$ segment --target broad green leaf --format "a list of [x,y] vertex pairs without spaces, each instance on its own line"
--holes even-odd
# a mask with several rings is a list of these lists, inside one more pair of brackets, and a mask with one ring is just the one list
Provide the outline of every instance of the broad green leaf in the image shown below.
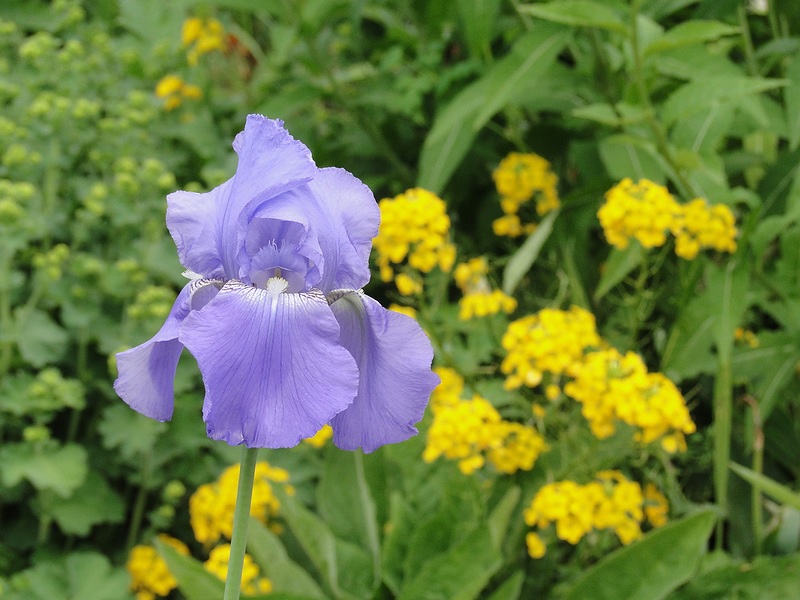
[[21,581],[12,582],[24,586],[24,591],[18,592],[3,590],[2,597],[9,600],[69,600],[80,599],[103,600],[128,600],[132,598],[129,588],[130,577],[123,568],[113,567],[107,558],[97,553],[89,552],[75,552],[53,560],[40,562],[33,567],[17,575]]
[[85,482],[67,499],[52,498],[42,504],[46,513],[52,516],[63,532],[80,536],[87,536],[92,526],[102,523],[118,523],[123,520],[125,512],[124,504],[119,496],[98,473],[91,471],[87,474]]
[[214,598],[222,598],[224,589],[224,582],[204,568],[203,564],[193,557],[180,554],[176,549],[155,538],[154,544],[159,554],[164,560],[178,583],[178,587],[187,600],[208,600]]
[[0,476],[5,486],[12,487],[26,479],[38,490],[51,490],[63,498],[67,498],[84,483],[88,471],[86,450],[78,444],[69,444],[62,447],[51,445],[39,447],[34,443],[25,443],[7,444],[0,449]]
[[461,542],[426,562],[402,590],[398,600],[432,600],[436,599],[461,600],[470,600],[476,597],[503,563],[500,556],[493,545],[491,535],[486,525],[482,525]]
[[642,5],[642,12],[648,15],[655,20],[668,16],[692,4],[696,4],[700,0],[646,0]]
[[708,276],[707,295],[714,305],[712,309],[716,316],[712,332],[720,362],[729,360],[733,346],[735,329],[741,323],[744,313],[748,306],[749,271],[742,261],[730,258],[728,262],[719,267],[711,267]]
[[554,210],[547,214],[537,226],[534,231],[511,257],[504,270],[502,289],[507,294],[511,294],[515,289],[521,280],[528,272],[536,260],[542,247],[549,237],[560,210]]
[[518,10],[546,20],[572,26],[593,27],[623,32],[627,31],[625,19],[604,3],[587,0],[563,0],[558,2],[531,4],[518,6]]
[[695,113],[703,111],[715,101],[727,101],[785,86],[790,81],[778,79],[768,79],[755,77],[722,75],[709,75],[711,76],[696,79],[685,84],[672,93],[663,104],[660,116],[665,126],[670,127],[679,120]]
[[39,310],[24,311],[20,309],[15,312],[15,328],[14,337],[21,355],[29,363],[35,367],[40,367],[58,360],[64,355],[69,338],[66,332],[52,320],[48,314]]
[[249,525],[247,551],[270,579],[275,593],[282,593],[293,594],[317,600],[325,600],[326,596],[311,576],[302,568],[290,559],[280,539],[264,525],[255,519],[251,519]]
[[506,535],[511,520],[513,516],[521,495],[520,488],[515,486],[508,490],[495,507],[487,519],[487,523],[495,549],[499,552]]
[[635,180],[645,178],[658,182],[663,182],[665,177],[665,171],[655,150],[649,142],[630,135],[613,135],[602,139],[597,147],[603,163],[609,176],[616,181],[629,177]]
[[740,32],[739,28],[718,21],[700,20],[691,20],[679,24],[666,32],[659,38],[651,42],[645,49],[645,55],[657,53],[665,50],[712,41],[725,36],[734,35]]
[[612,248],[608,258],[602,268],[602,274],[599,282],[594,294],[595,301],[599,301],[612,289],[637,267],[641,265],[644,257],[645,250],[639,243],[633,240],[626,249],[620,250],[616,248]]
[[685,305],[674,323],[661,358],[660,370],[671,379],[676,382],[691,378],[703,373],[713,373],[717,362],[712,350],[713,339],[712,334],[715,318],[710,299],[704,294]]
[[565,598],[569,600],[659,600],[688,580],[696,570],[699,561],[706,552],[707,541],[715,521],[715,514],[710,510],[703,510],[697,513],[666,525],[647,534],[640,540],[613,552],[593,567],[589,568],[567,592]]
[[426,138],[420,155],[418,185],[435,193],[441,193],[452,174],[470,148],[473,140],[478,132],[495,113],[505,107],[521,82],[537,79],[549,68],[565,45],[571,33],[567,28],[549,25],[536,28],[518,39],[509,54],[498,61],[477,81],[466,87],[442,110],[438,113],[430,132]]
[[380,549],[375,504],[365,478],[362,452],[345,452],[333,446],[328,446],[321,478],[317,488],[317,507],[320,515],[330,527],[336,537],[360,546],[369,552],[373,560],[373,572],[376,582],[380,580]]
[[145,417],[120,402],[105,409],[98,427],[105,448],[119,452],[122,457],[128,460],[132,460],[153,448],[158,437],[168,429],[167,424]]
[[670,139],[673,145],[680,148],[686,148],[696,154],[708,154],[716,152],[729,131],[734,118],[735,108],[732,104],[715,101],[708,106],[705,110],[692,115],[676,124],[671,133]]
[[796,492],[774,480],[762,474],[735,463],[731,462],[729,465],[731,470],[744,479],[754,487],[766,494],[778,502],[796,509],[800,511],[800,493]]
[[614,105],[603,103],[598,103],[577,108],[573,110],[571,114],[576,117],[593,121],[614,127],[633,124],[643,121],[645,117],[645,111],[640,107],[635,106],[623,103],[619,103]]
[[389,510],[389,518],[386,533],[382,547],[382,575],[385,585],[397,596],[401,588],[403,577],[403,566],[409,544],[409,532],[415,524],[415,515],[403,497],[399,492],[395,492],[390,495]]
[[800,600],[800,555],[794,554],[787,556],[761,556],[750,562],[729,565],[702,573],[693,578],[687,585],[670,596],[668,600],[718,600],[722,599],[749,600]]
[[788,123],[788,129],[786,133],[789,143],[790,150],[795,150],[800,143],[800,58],[795,57],[790,64],[786,72],[786,76],[790,82],[784,90],[784,99],[786,110],[786,116]]

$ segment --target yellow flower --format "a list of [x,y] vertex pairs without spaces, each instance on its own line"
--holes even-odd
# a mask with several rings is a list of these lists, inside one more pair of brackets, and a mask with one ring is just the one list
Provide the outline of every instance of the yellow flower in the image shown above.
[[415,319],[417,318],[417,313],[416,309],[410,306],[405,306],[393,303],[388,306],[389,310],[400,313]]
[[195,17],[191,17],[184,22],[181,35],[183,47],[188,47],[187,58],[190,65],[196,65],[201,55],[217,50],[225,50],[225,32],[221,22],[214,18],[202,19]]
[[680,206],[666,188],[647,179],[643,179],[636,183],[627,177],[606,193],[605,202],[598,211],[597,215],[608,242],[617,248],[624,249],[628,247],[631,238],[637,239],[644,248],[651,248],[661,246],[666,242],[668,231],[675,225],[680,213]]
[[[227,468],[214,483],[201,485],[190,498],[189,503],[190,522],[197,541],[205,545],[211,545],[222,537],[229,539],[232,535],[233,517],[238,486],[239,464]],[[250,515],[264,523],[279,512],[280,503],[273,493],[270,482],[283,484],[287,493],[293,493],[293,488],[288,484],[289,473],[283,469],[270,466],[266,461],[261,461],[256,464]]]
[[422,284],[419,280],[412,277],[406,273],[398,273],[395,278],[395,283],[400,294],[404,296],[411,296],[419,294],[422,292]]
[[330,425],[325,424],[313,437],[303,439],[304,442],[313,447],[318,449],[323,447],[333,436],[333,431]]
[[697,198],[686,204],[681,206],[671,227],[672,232],[675,236],[675,251],[678,256],[687,260],[693,260],[702,248],[711,248],[721,252],[734,253],[737,247],[735,239],[737,232],[735,225],[735,219],[729,207],[721,204],[709,206],[705,199]]
[[[245,553],[242,572],[241,587],[243,593],[248,595],[263,594],[269,594],[272,590],[272,585],[268,578],[260,577],[260,571],[250,555]],[[226,579],[230,557],[230,544],[222,544],[212,549],[207,560],[204,564],[205,569],[223,581]]]
[[442,271],[449,272],[452,268],[455,258],[455,246],[448,241],[450,224],[450,220],[446,212],[446,205],[441,199],[429,191],[419,188],[413,188],[393,198],[384,198],[379,203],[381,218],[379,233],[372,243],[377,255],[376,262],[380,270],[381,280],[388,282],[395,279],[394,265],[406,263],[410,268],[422,273],[428,273],[438,266]]
[[170,74],[162,77],[156,85],[155,90],[156,96],[164,100],[164,111],[171,111],[178,107],[187,99],[192,100],[196,100],[202,98],[202,90],[197,86],[187,83],[178,76]]
[[542,558],[546,552],[546,547],[540,536],[533,532],[529,532],[526,536],[526,545],[530,556],[535,559]]
[[552,172],[549,162],[536,154],[512,152],[503,159],[492,174],[498,194],[502,197],[500,202],[504,215],[493,222],[493,229],[496,235],[502,235],[512,237],[531,233],[536,227],[535,223],[527,223],[523,225],[518,214],[523,206],[536,196],[536,214],[541,217],[551,211],[559,208],[560,202],[557,191],[558,177]]
[[650,522],[652,526],[657,528],[663,526],[667,521],[667,517],[669,510],[669,504],[666,498],[657,488],[654,484],[648,483],[645,487],[644,495],[645,499],[644,511],[648,521]]
[[[131,549],[126,565],[127,570],[131,578],[130,589],[136,593],[137,599],[153,599],[157,596],[166,597],[171,591],[177,587],[177,581],[171,573],[166,563],[153,546],[137,545]],[[189,555],[189,548],[181,541],[164,534],[159,534],[159,538],[162,542],[171,546],[181,554],[185,556]]]
[[571,374],[582,361],[585,350],[590,347],[599,346],[601,341],[596,331],[594,316],[589,312],[574,305],[567,311],[552,309],[543,309],[535,314],[524,317],[509,324],[502,339],[502,345],[508,354],[501,364],[501,371],[507,376],[505,384],[506,389],[515,389],[521,386],[536,387],[542,380],[544,371],[554,374]]
[[464,294],[459,303],[459,320],[469,320],[475,317],[483,317],[501,312],[510,313],[516,309],[517,303],[515,299],[498,290],[492,288],[486,277],[488,273],[488,264],[482,256],[457,265],[454,272],[454,278],[457,285]]

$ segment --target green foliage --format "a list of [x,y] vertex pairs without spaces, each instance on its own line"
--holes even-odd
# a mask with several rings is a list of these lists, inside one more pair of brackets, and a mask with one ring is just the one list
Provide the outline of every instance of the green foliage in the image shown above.
[[[207,190],[229,177],[236,163],[229,143],[250,111],[284,119],[293,135],[309,144],[319,165],[346,167],[386,198],[418,184],[446,200],[459,260],[488,256],[487,284],[514,295],[516,312],[459,320],[458,292],[449,273],[427,273],[420,297],[403,297],[376,275],[368,291],[381,299],[414,306],[436,349],[436,365],[455,369],[465,380],[464,397],[484,396],[504,419],[537,428],[550,446],[531,469],[505,475],[489,463],[465,476],[451,460],[422,460],[432,416],[425,416],[418,439],[365,456],[326,448],[264,452],[269,462],[289,469],[296,494],[281,494],[279,516],[251,523],[247,550],[273,584],[272,599],[410,599],[627,598],[797,597],[800,355],[800,10],[791,2],[769,2],[764,15],[754,3],[678,0],[509,2],[470,0],[401,3],[306,0],[301,2],[105,0],[11,0],[0,3],[0,540],[0,596],[11,598],[132,598],[123,566],[132,547],[164,531],[190,543],[189,496],[233,461],[234,453],[209,441],[200,418],[203,386],[190,360],[178,366],[174,420],[158,424],[131,411],[113,394],[114,353],[148,339],[160,326],[184,280],[164,220],[164,196],[175,189]],[[581,406],[563,392],[571,376],[546,374],[541,386],[504,387],[502,338],[510,321],[546,309],[574,305],[592,312],[605,343],[632,352],[680,386],[697,427],[683,455],[633,441],[633,428],[621,425],[606,439],[591,435]],[[670,502],[670,522],[625,547],[608,531],[594,531],[574,546],[552,531],[540,560],[526,554],[524,510],[546,483],[567,480],[584,483],[606,468],[662,489]],[[625,178],[663,183],[682,207],[697,197],[731,208],[738,231],[736,253],[704,249],[691,261],[675,255],[674,232],[662,247],[611,248],[596,216],[608,189]],[[538,227],[525,238],[496,237],[490,223],[502,213],[491,174],[510,151],[539,153],[558,177],[559,209],[535,217]],[[201,565],[209,549],[190,542],[192,557],[156,541],[156,548],[180,583],[170,598],[218,598],[223,585]],[[223,48],[190,59],[180,29],[192,17],[219,19],[225,31]],[[199,98],[181,97],[173,108],[154,91],[168,74],[197,87]],[[557,386],[556,399],[545,399],[545,385]]]

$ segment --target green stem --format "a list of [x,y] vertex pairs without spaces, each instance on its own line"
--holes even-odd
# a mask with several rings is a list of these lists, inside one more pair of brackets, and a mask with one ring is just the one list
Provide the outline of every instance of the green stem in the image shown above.
[[10,271],[11,257],[12,253],[6,244],[0,244],[0,330],[3,334],[0,338],[0,380],[4,377],[10,369],[13,353],[13,343],[11,333],[12,327],[12,323],[10,289]]
[[755,59],[754,53],[754,49],[745,6],[743,4],[738,7],[738,18],[742,34],[744,45],[745,61],[747,69],[749,75],[754,76],[758,76],[758,66]]
[[639,46],[638,28],[637,24],[641,0],[636,0],[631,6],[631,51],[633,59],[633,69],[632,76],[644,106],[645,121],[653,134],[659,152],[670,166],[675,176],[675,184],[680,194],[686,198],[692,198],[698,196],[693,190],[693,186],[683,175],[670,150],[666,135],[656,117],[656,112],[652,104],[645,80],[643,64]]
[[143,459],[142,468],[142,479],[138,488],[131,516],[126,543],[126,551],[130,551],[137,541],[143,520],[147,502],[149,483],[151,475],[152,454],[148,453]]
[[[763,426],[757,400],[747,395],[744,399],[750,406],[754,431],[752,470],[760,475],[763,474],[764,444],[764,435]],[[754,555],[757,556],[761,553],[761,544],[763,537],[763,515],[762,511],[763,497],[760,489],[756,486],[751,486],[751,514],[754,542]]]
[[[727,519],[728,499],[728,465],[730,460],[732,421],[732,373],[730,353],[724,353],[728,356],[720,356],[718,368],[714,384],[714,459],[713,463],[715,495],[719,506]],[[716,548],[720,550],[723,548],[724,519],[719,519],[716,528]]]
[[242,574],[245,552],[255,470],[257,460],[258,448],[248,448],[244,446],[242,455],[231,542],[230,555],[223,600],[239,600]]

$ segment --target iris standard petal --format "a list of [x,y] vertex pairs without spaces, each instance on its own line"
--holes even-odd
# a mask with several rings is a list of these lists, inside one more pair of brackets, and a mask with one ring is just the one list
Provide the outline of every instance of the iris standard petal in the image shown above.
[[259,115],[250,115],[247,119],[245,129],[235,137],[233,146],[239,157],[236,173],[233,178],[206,194],[176,192],[168,196],[167,225],[176,244],[182,265],[206,277],[221,278],[239,278],[237,256],[244,241],[247,225],[255,209],[262,200],[276,196],[310,180],[317,171],[308,148],[289,134],[281,121],[268,119]]
[[430,394],[439,382],[439,377],[431,371],[433,352],[427,337],[415,320],[405,315],[384,309],[378,302],[360,292],[347,292],[331,304],[331,309],[341,328],[341,342],[355,358],[360,374],[358,395],[351,406],[333,418],[334,443],[341,449],[352,450],[362,447],[365,452],[370,452],[382,445],[403,441],[416,434],[418,430],[413,426],[421,419]]
[[180,292],[163,326],[154,337],[140,345],[116,355],[116,359],[119,376],[114,384],[115,391],[131,408],[148,417],[162,421],[170,419],[174,408],[173,383],[178,361],[184,345],[177,339],[180,326],[190,311],[190,296],[193,284],[189,282]]
[[369,281],[370,275],[368,263],[372,240],[377,235],[380,218],[379,208],[370,189],[354,176],[345,170],[337,168],[325,168],[318,171],[313,180],[307,184],[317,205],[308,207],[310,224],[318,236],[325,262],[322,278],[318,286],[325,293],[338,289],[360,289]]
[[262,289],[230,281],[203,310],[189,315],[181,328],[180,338],[197,360],[204,379],[206,391],[203,413],[209,437],[235,445],[244,443],[249,447],[290,447],[311,436],[333,417],[352,403],[358,389],[358,372],[353,356],[339,344],[339,327],[321,293],[275,293],[270,285]]

